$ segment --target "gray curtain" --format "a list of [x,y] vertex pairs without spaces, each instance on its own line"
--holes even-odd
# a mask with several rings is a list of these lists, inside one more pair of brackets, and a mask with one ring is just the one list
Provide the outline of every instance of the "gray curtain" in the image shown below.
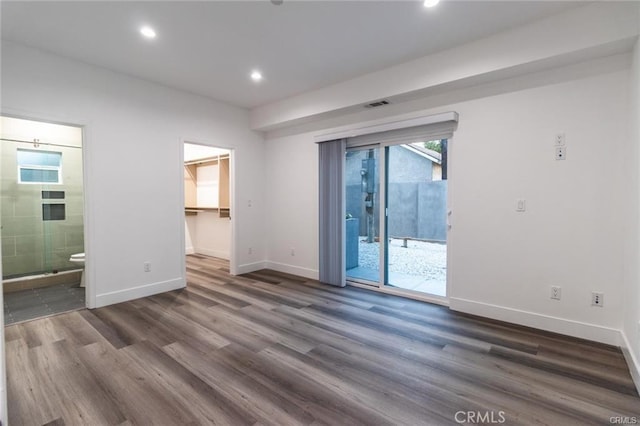
[[345,229],[344,204],[344,167],[346,143],[345,139],[318,143],[319,149],[319,280],[323,283],[342,287],[346,285],[344,242]]

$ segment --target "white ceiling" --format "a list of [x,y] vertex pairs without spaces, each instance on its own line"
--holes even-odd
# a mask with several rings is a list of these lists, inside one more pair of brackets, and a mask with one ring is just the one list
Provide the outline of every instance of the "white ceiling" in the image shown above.
[[[255,1],[176,1],[106,2],[86,1],[58,2],[0,1],[2,38],[131,75],[248,108],[262,105],[411,60],[578,6],[580,2],[526,1],[443,1],[434,9],[425,9],[420,1],[286,1],[280,6],[273,5],[267,0]],[[143,23],[154,27],[159,36],[153,41],[143,39],[137,31]],[[261,70],[266,78],[257,86],[248,77],[253,67]]]

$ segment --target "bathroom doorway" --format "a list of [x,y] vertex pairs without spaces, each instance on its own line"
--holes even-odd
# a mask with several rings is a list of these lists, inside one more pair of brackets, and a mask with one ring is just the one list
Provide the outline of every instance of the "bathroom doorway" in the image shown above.
[[0,116],[0,234],[2,245],[2,277],[5,325],[16,323],[85,307],[84,268],[84,200],[82,128],[78,127],[41,122],[5,116]]
[[[185,252],[187,256],[208,256],[231,261],[232,243],[231,172],[232,150],[189,142],[184,142],[184,201],[185,223]],[[187,267],[189,267],[189,262],[187,257]]]

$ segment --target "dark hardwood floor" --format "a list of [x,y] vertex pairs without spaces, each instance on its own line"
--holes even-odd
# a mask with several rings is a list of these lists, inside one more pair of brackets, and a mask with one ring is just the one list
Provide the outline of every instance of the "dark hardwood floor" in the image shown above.
[[541,424],[558,425],[610,424],[611,416],[635,417],[640,423],[640,401],[621,353],[617,348],[450,312],[446,308],[350,287],[339,289],[274,271],[262,271],[237,277],[229,276],[227,262],[202,256],[188,256],[188,285],[185,289],[90,311],[84,310],[5,327],[10,425],[193,425],[197,424],[252,425],[431,425],[467,423]]

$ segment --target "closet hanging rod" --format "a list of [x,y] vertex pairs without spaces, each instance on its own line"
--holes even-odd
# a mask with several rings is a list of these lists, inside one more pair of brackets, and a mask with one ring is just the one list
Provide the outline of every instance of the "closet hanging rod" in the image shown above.
[[42,145],[47,146],[58,147],[77,148],[81,148],[81,146],[67,145],[61,144],[57,144],[45,142],[41,142],[37,140],[33,141],[20,140],[16,139],[0,138],[0,140],[10,142],[25,143],[38,146]]
[[203,158],[194,160],[186,161],[184,163],[185,166],[192,165],[201,164],[205,163],[216,162],[220,160],[228,159],[229,158],[229,154],[221,154],[223,155],[218,155],[216,156]]

